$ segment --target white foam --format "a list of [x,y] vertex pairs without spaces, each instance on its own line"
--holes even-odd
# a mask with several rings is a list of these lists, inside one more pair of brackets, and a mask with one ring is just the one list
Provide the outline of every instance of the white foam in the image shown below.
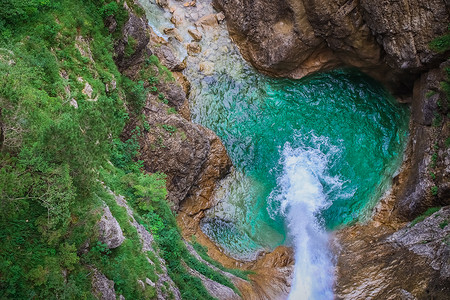
[[300,147],[293,149],[290,144],[286,144],[283,150],[281,163],[283,167],[283,173],[279,179],[277,188],[270,197],[269,202],[275,201],[281,209],[278,213],[284,214],[288,229],[288,233],[293,244],[295,252],[295,265],[293,282],[289,298],[293,300],[324,299],[333,299],[333,269],[332,256],[328,246],[328,236],[318,216],[319,212],[330,205],[322,185],[321,181],[326,182],[328,186],[339,188],[342,184],[339,178],[328,176],[327,171],[329,167],[329,156],[336,153],[328,146],[326,155],[321,149],[325,144],[326,140],[317,140],[317,147],[313,148]]

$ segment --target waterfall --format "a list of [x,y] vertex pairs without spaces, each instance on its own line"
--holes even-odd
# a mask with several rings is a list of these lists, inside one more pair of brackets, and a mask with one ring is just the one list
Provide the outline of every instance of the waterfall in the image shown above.
[[[321,147],[299,147],[294,149],[287,142],[282,152],[281,163],[284,171],[278,180],[278,185],[270,197],[271,202],[278,202],[281,212],[285,217],[289,235],[295,250],[295,259],[294,276],[289,299],[295,300],[322,299],[333,299],[333,268],[332,257],[328,245],[329,239],[319,215],[320,211],[327,208],[331,204],[327,197],[327,192],[323,186],[323,181],[334,189],[340,186],[341,182],[338,178],[328,176],[327,172],[330,157],[333,151],[326,154],[321,151]],[[327,139],[315,139],[323,142]]]

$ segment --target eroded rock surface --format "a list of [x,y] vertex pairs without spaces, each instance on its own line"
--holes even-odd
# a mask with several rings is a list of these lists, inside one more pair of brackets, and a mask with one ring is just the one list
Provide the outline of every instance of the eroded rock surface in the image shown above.
[[245,1],[241,0],[214,0],[216,7],[225,13],[230,34],[238,45],[243,56],[259,70],[272,75],[299,78],[317,70],[326,70],[337,66],[348,65],[357,67],[386,84],[397,93],[404,93],[410,90],[412,74],[433,68],[444,56],[430,50],[428,44],[435,38],[445,33],[449,18],[448,4],[442,0],[435,0],[424,2],[419,0],[407,1],[341,0],[337,1],[321,0],[280,0],[276,1],[264,0]]
[[121,72],[131,77],[135,74],[146,57],[146,56],[151,54],[150,50],[147,46],[150,39],[150,34],[147,21],[145,18],[139,17],[132,12],[125,3],[125,6],[129,13],[129,18],[122,29],[122,37],[116,41],[114,48],[115,60],[116,64]]
[[440,88],[440,82],[446,78],[443,68],[448,64],[444,63],[441,69],[435,69],[422,75],[416,82],[414,86],[413,99],[411,109],[412,118],[410,130],[410,139],[407,151],[407,160],[404,165],[406,169],[398,180],[403,181],[396,193],[396,201],[394,213],[400,216],[405,220],[410,220],[423,212],[429,207],[435,206],[450,205],[450,150],[445,144],[445,137],[450,136],[450,126],[448,118],[440,118],[441,113],[445,115],[449,112],[449,106],[445,95]]

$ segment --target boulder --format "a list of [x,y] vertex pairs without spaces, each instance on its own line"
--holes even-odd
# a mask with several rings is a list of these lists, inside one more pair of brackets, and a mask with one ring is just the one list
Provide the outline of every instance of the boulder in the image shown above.
[[104,212],[98,224],[99,237],[99,241],[107,245],[108,248],[111,249],[119,247],[125,239],[121,228],[119,224],[112,214],[108,206],[104,206],[103,209]]

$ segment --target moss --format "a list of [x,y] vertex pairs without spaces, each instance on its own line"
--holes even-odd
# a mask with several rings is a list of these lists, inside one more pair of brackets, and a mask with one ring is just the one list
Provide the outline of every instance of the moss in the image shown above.
[[411,227],[422,221],[427,217],[440,210],[440,207],[433,207],[428,209],[423,213],[423,214],[417,217],[410,223],[409,227]]

